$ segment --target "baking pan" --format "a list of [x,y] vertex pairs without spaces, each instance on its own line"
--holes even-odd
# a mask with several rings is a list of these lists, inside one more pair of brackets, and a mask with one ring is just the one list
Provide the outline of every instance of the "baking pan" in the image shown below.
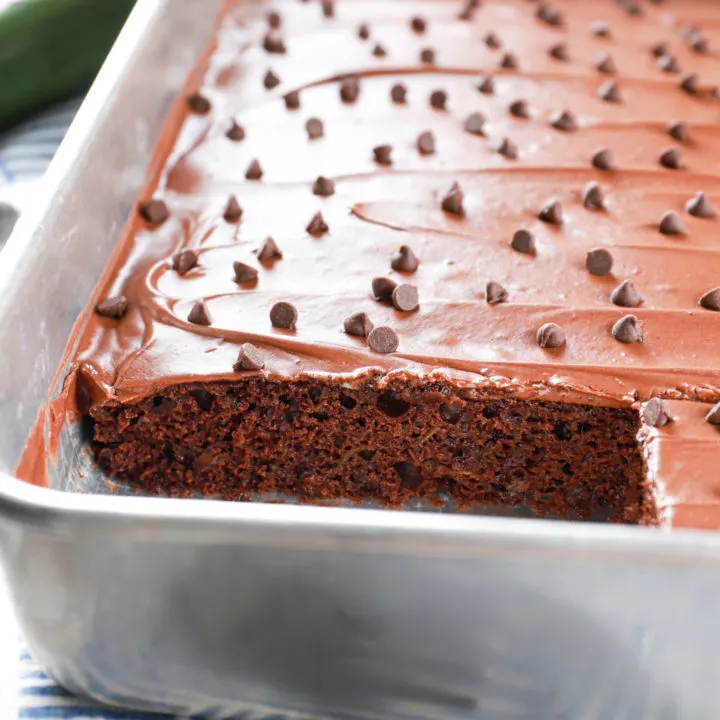
[[3,255],[0,270],[0,429],[0,553],[20,624],[34,654],[65,687],[111,705],[222,718],[414,718],[651,719],[720,717],[720,611],[720,536],[709,533],[446,514],[130,497],[98,492],[105,487],[84,462],[82,428],[74,425],[63,437],[50,488],[31,487],[11,477],[26,435],[43,403],[72,326],[96,282],[145,175],[147,162],[172,98],[209,37],[221,0],[140,0],[49,171],[44,193],[20,222]]

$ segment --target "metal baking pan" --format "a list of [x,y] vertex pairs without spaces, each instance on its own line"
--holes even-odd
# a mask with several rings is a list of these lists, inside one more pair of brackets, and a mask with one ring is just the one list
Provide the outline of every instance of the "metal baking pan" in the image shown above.
[[115,706],[216,717],[271,718],[488,718],[647,719],[720,717],[720,611],[720,535],[534,520],[356,509],[145,498],[91,493],[73,438],[60,454],[76,460],[58,469],[57,489],[31,487],[11,477],[27,433],[45,399],[73,323],[96,282],[145,175],[147,163],[170,102],[209,37],[221,0],[140,0],[49,171],[45,192],[21,221],[3,254],[0,269],[0,428],[0,554],[22,629],[37,659],[67,688]]

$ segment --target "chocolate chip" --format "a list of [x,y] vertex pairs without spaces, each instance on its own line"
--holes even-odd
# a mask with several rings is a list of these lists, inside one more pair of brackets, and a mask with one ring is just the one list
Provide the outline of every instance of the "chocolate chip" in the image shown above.
[[565,131],[573,131],[577,129],[577,125],[575,117],[571,112],[565,110],[553,113],[549,118],[549,122],[551,126],[558,130]]
[[640,7],[636,0],[618,0],[618,3],[621,7],[629,15],[637,16],[643,14]]
[[642,328],[637,317],[633,315],[625,315],[613,324],[611,332],[614,339],[625,344],[634,344],[643,342],[643,337]]
[[370,32],[369,27],[367,23],[363,23],[359,25],[357,32],[358,37],[362,40],[366,40],[370,37]]
[[210,112],[211,108],[211,103],[206,97],[198,93],[193,93],[186,98],[187,104],[191,111],[197,114],[206,114]]
[[589,273],[596,276],[606,276],[611,272],[613,265],[613,258],[610,252],[603,248],[596,248],[588,251],[586,258],[586,267]]
[[662,399],[655,397],[643,405],[643,418],[646,424],[652,427],[660,428],[673,420],[669,415],[665,404]]
[[201,301],[197,301],[193,305],[187,317],[187,319],[190,323],[198,325],[208,326],[212,324],[211,318],[205,302]]
[[621,307],[638,307],[643,303],[644,299],[636,289],[630,280],[625,280],[613,290],[610,296],[611,303]]
[[499,66],[504,69],[513,70],[517,69],[519,65],[517,58],[513,53],[505,53],[501,59]]
[[322,215],[321,212],[316,212],[306,227],[306,231],[310,234],[315,235],[320,235],[328,232],[329,228]]
[[667,41],[659,41],[652,46],[651,50],[652,54],[655,58],[660,58],[669,55],[669,47]]
[[345,103],[355,103],[359,95],[359,80],[357,76],[352,75],[342,79],[340,86],[340,94],[341,100]]
[[298,318],[298,314],[296,308],[292,303],[282,301],[274,304],[270,311],[270,319],[273,326],[280,329],[294,329]]
[[684,233],[684,227],[678,214],[674,211],[667,211],[664,215],[659,225],[659,233],[666,235],[680,235]]
[[334,182],[330,179],[320,175],[313,184],[313,194],[323,197],[328,197],[333,195],[335,190],[334,186]]
[[463,21],[467,21],[472,19],[475,11],[480,5],[481,0],[465,0],[465,2],[462,9],[458,15],[458,19]]
[[230,126],[225,134],[227,138],[233,141],[237,142],[242,141],[245,137],[245,131],[243,127],[233,120]]
[[583,204],[585,208],[593,210],[600,210],[604,209],[604,194],[598,183],[592,181],[587,183],[583,191],[582,198]]
[[503,138],[498,144],[496,148],[496,152],[508,159],[516,159],[518,153],[517,146],[507,138]]
[[380,326],[373,329],[369,334],[367,338],[368,345],[370,349],[378,353],[387,354],[395,352],[399,345],[399,339],[396,333],[392,328],[385,326]]
[[391,258],[391,268],[396,271],[403,272],[412,273],[416,271],[419,265],[419,260],[410,247],[406,245],[401,245],[397,253]]
[[277,260],[283,257],[282,253],[272,237],[267,236],[257,254],[257,259],[260,261],[265,262]]
[[258,270],[251,266],[239,261],[235,261],[233,264],[235,275],[234,281],[239,284],[244,284],[256,281],[258,276]]
[[559,201],[550,201],[542,208],[538,216],[540,220],[549,224],[559,225],[562,224],[562,208]]
[[515,117],[522,118],[529,118],[529,111],[527,101],[520,99],[511,103],[508,108],[511,115]]
[[465,120],[464,127],[466,132],[477,135],[485,135],[484,127],[486,119],[482,113],[478,112],[474,112]]
[[597,37],[605,38],[609,38],[611,34],[609,24],[603,21],[597,21],[592,24],[591,29],[592,34]]
[[417,309],[419,305],[419,296],[416,286],[409,284],[400,284],[393,290],[392,297],[392,303],[396,309],[405,312],[411,312]]
[[263,171],[257,159],[253,159],[247,169],[245,175],[246,179],[251,180],[260,180],[263,175]]
[[444,90],[436,90],[431,93],[430,98],[430,105],[435,109],[442,110],[446,110],[447,94]]
[[613,165],[613,157],[612,152],[608,149],[603,148],[595,152],[591,161],[593,166],[598,169],[607,171],[612,169]]
[[193,249],[185,249],[173,255],[173,268],[180,276],[184,275],[196,266],[198,262],[198,255]]
[[435,64],[435,51],[430,48],[425,48],[421,50],[420,57],[420,62],[427,64]]
[[680,88],[688,94],[695,95],[699,94],[700,90],[698,83],[697,75],[693,73],[688,75],[681,80],[680,84]]
[[425,32],[427,25],[426,21],[423,17],[419,16],[415,16],[411,18],[411,29],[416,33],[421,34]]
[[494,281],[489,281],[486,285],[485,297],[488,304],[493,305],[503,303],[507,301],[508,297],[507,291],[501,284]]
[[463,204],[464,198],[464,194],[457,182],[454,182],[452,186],[442,200],[442,209],[446,212],[460,216],[464,215],[464,208]]
[[669,169],[678,169],[681,167],[682,155],[682,151],[678,148],[671,148],[666,150],[660,155],[659,160],[660,165]]
[[544,349],[556,349],[562,347],[566,344],[566,336],[564,330],[557,324],[550,322],[544,324],[537,330],[536,339],[538,345]]
[[712,218],[716,216],[716,212],[714,206],[707,198],[703,192],[698,192],[695,196],[686,202],[685,209],[691,215],[700,218]]
[[536,12],[537,19],[551,26],[556,27],[562,26],[564,22],[562,14],[549,3],[541,3]]
[[487,33],[483,39],[486,46],[490,49],[494,50],[500,48],[502,44],[500,38],[492,31]]
[[417,491],[423,481],[422,475],[419,469],[414,464],[409,461],[403,461],[394,464],[393,466],[400,480],[403,487],[412,491]]
[[106,317],[117,319],[122,318],[126,313],[128,306],[128,299],[123,295],[118,295],[103,300],[98,303],[95,308],[96,314]]
[[271,29],[278,29],[281,25],[281,18],[280,14],[276,11],[269,11],[266,17],[268,25]]
[[295,110],[300,108],[300,98],[299,91],[291,91],[283,96],[284,101],[287,110]]
[[330,19],[334,17],[335,11],[335,7],[334,0],[322,0],[322,11],[324,17]]
[[512,249],[523,254],[534,255],[536,252],[536,246],[534,237],[531,232],[525,229],[520,229],[514,232],[510,245]]
[[478,91],[484,94],[494,94],[494,80],[492,76],[487,76],[481,80],[477,87]]
[[281,35],[275,31],[271,31],[264,36],[263,43],[263,47],[265,51],[271,54],[286,54],[286,47],[283,39]]
[[230,196],[227,201],[223,214],[224,219],[228,222],[237,222],[241,217],[243,213],[242,209],[235,196]]
[[670,136],[680,142],[684,142],[688,139],[688,135],[689,129],[688,123],[684,122],[675,122],[670,124],[667,131]]
[[152,199],[147,202],[139,204],[138,209],[140,216],[148,222],[155,225],[159,225],[166,221],[170,215],[169,209],[163,200],[159,199]]
[[237,360],[233,366],[234,372],[251,371],[256,371],[264,368],[264,362],[260,353],[256,346],[249,343],[245,343],[241,345]]
[[680,73],[680,68],[679,64],[674,56],[666,54],[658,58],[657,62],[657,66],[663,71],[669,73]]
[[391,165],[391,160],[392,146],[387,144],[383,145],[380,145],[373,148],[374,161],[381,165]]
[[345,318],[344,323],[344,330],[346,334],[363,338],[367,337],[374,327],[374,325],[367,314],[364,312],[358,312]]
[[402,83],[398,83],[393,85],[391,89],[391,98],[394,103],[399,104],[404,104],[406,101],[407,89]]
[[690,41],[690,45],[693,51],[699,54],[706,54],[709,50],[709,44],[706,38],[699,34],[695,34]]
[[621,102],[622,98],[618,85],[612,81],[608,81],[603,83],[598,90],[598,97],[607,102]]
[[698,303],[704,308],[716,312],[720,311],[720,286],[715,288],[703,294]]
[[418,137],[417,142],[417,146],[419,154],[425,156],[431,155],[435,153],[435,141],[433,133],[430,131],[423,131]]
[[600,72],[606,74],[615,74],[617,71],[617,67],[611,55],[607,53],[603,53],[598,58],[594,67]]
[[324,131],[323,123],[320,119],[316,118],[310,118],[306,123],[306,131],[310,140],[314,140],[323,137]]
[[374,298],[379,301],[387,300],[391,299],[393,292],[397,286],[397,283],[392,279],[385,277],[377,277],[372,280],[371,286]]
[[273,89],[280,84],[280,79],[272,70],[268,70],[265,75],[263,79],[263,83],[265,88],[269,90]]
[[713,425],[720,425],[720,402],[715,405],[706,413],[705,417],[705,421]]
[[562,61],[568,61],[569,57],[566,44],[561,42],[552,46],[548,51],[550,56],[555,59]]
[[384,57],[387,55],[387,51],[385,50],[384,46],[379,43],[377,43],[374,47],[372,51],[373,56],[378,57]]

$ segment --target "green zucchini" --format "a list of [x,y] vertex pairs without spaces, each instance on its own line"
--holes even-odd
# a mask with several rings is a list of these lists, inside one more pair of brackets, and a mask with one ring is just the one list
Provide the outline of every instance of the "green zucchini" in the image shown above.
[[0,11],[0,129],[6,128],[33,113],[54,103],[82,93],[88,89],[134,4],[134,0],[17,0]]

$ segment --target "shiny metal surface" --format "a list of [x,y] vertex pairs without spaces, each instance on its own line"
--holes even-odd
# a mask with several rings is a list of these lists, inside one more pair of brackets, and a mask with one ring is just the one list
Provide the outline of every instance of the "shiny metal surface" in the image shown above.
[[37,657],[66,687],[112,704],[165,711],[251,718],[520,718],[617,719],[714,718],[720,716],[720,667],[714,658],[720,642],[720,537],[708,534],[481,517],[90,495],[75,491],[93,489],[77,473],[81,435],[67,435],[54,485],[66,492],[27,486],[10,477],[26,434],[43,401],[73,323],[101,271],[141,181],[169,101],[209,35],[220,0],[141,0],[52,166],[46,193],[15,230],[0,266],[0,344],[4,352],[0,382],[0,552],[22,628]]

